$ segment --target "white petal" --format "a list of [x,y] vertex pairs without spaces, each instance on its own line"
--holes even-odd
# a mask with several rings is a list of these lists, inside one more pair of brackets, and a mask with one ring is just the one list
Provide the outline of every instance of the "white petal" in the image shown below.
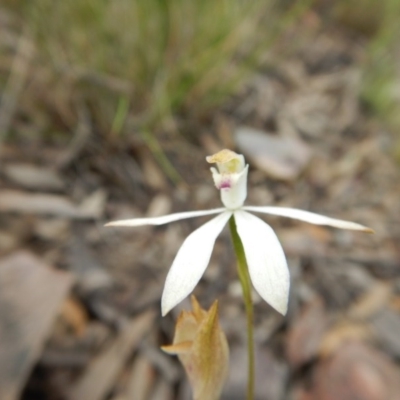
[[326,225],[338,228],[363,231],[373,233],[372,229],[357,223],[352,222],[338,219],[335,219],[311,212],[298,209],[281,207],[266,207],[250,206],[246,206],[242,208],[249,211],[264,213],[296,219],[318,225]]
[[104,225],[107,226],[131,226],[154,225],[160,225],[179,220],[184,219],[215,214],[223,212],[226,208],[218,208],[218,209],[184,212],[166,215],[158,217],[148,218],[140,218],[121,220],[110,222]]
[[165,315],[188,295],[192,292],[194,288],[201,278],[209,262],[216,238],[222,230],[231,216],[232,212],[226,211],[203,225],[188,236],[179,250],[167,276],[162,297],[162,315]]
[[244,211],[239,210],[234,213],[238,233],[242,241],[245,253],[251,279],[255,288],[262,298],[280,313],[285,315],[287,310],[290,282],[289,272],[283,250],[277,237],[272,228],[263,221],[257,217]]

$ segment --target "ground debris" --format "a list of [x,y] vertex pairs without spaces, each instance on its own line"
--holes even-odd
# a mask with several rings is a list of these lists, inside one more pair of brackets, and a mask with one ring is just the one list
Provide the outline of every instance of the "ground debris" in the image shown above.
[[236,144],[241,151],[251,160],[253,164],[273,178],[291,181],[298,177],[307,165],[311,156],[311,150],[306,143],[295,137],[284,137],[273,135],[247,127],[238,127],[234,135]]
[[147,400],[148,396],[151,391],[151,388],[154,386],[155,374],[154,368],[147,358],[139,353],[134,362],[131,370],[129,375],[127,387],[126,392],[126,398],[128,399]]
[[10,164],[5,164],[3,172],[8,179],[14,183],[22,187],[39,191],[43,191],[47,190],[54,191],[59,191],[65,188],[65,182],[57,172],[46,167],[40,167],[33,164],[17,163]]
[[28,252],[18,252],[0,260],[0,398],[4,400],[17,400],[25,384],[31,370],[40,355],[45,341],[50,334],[52,325],[73,282],[72,274],[56,270],[48,266]]
[[288,331],[286,350],[288,360],[292,367],[299,367],[310,361],[317,356],[321,341],[328,328],[330,322],[327,316],[325,307],[321,298],[315,298],[307,305],[300,316],[298,316],[297,320],[292,321],[292,328]]
[[[355,399],[364,400],[397,400],[399,395],[400,385],[398,378],[400,371],[388,358],[370,347],[358,342],[348,342],[340,347],[333,356],[319,364],[315,371],[313,387],[306,397],[302,397],[311,400],[351,400]],[[303,400],[300,396],[299,400]]]
[[109,346],[91,362],[83,375],[71,386],[68,396],[68,400],[101,400],[107,394],[114,384],[115,380],[121,369],[142,339],[145,334],[149,331],[154,322],[155,312],[150,310],[135,318],[128,322],[119,334]]
[[84,199],[80,205],[76,205],[68,198],[60,195],[31,193],[17,190],[6,189],[1,191],[0,196],[0,213],[20,213],[27,214],[48,215],[76,219],[97,219],[101,217],[104,211],[105,195],[98,191]]

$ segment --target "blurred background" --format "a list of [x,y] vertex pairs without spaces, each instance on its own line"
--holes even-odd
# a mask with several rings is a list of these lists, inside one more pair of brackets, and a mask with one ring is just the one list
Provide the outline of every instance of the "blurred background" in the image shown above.
[[[214,187],[205,157],[226,147],[244,154],[250,165],[248,204],[291,206],[361,223],[375,229],[374,235],[335,230],[274,217],[266,218],[281,239],[291,271],[292,285],[288,316],[282,317],[254,294],[257,356],[257,400],[399,400],[400,334],[400,48],[399,0],[317,1],[173,0],[84,0],[78,1],[2,0],[0,9],[0,399],[4,400],[189,400],[191,391],[177,359],[161,352],[160,345],[172,343],[175,320],[181,309],[191,308],[187,299],[164,319],[160,314],[160,299],[166,274],[184,238],[207,219],[184,220],[166,226],[123,229],[102,228],[108,220],[220,207],[219,194]],[[217,241],[209,266],[195,293],[205,309],[218,297],[221,323],[229,339],[231,354],[230,376],[222,398],[226,400],[244,399],[246,383],[245,315],[228,231],[224,231]]]

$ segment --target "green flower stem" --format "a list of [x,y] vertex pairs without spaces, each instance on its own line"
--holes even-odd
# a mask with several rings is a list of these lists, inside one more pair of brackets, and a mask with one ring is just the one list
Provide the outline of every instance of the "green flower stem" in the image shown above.
[[255,363],[254,352],[254,330],[253,332],[254,320],[253,305],[251,293],[251,283],[242,242],[237,232],[234,216],[232,216],[229,221],[229,225],[234,248],[238,263],[237,265],[238,273],[242,288],[247,319],[247,336],[248,358],[248,373],[247,396],[247,400],[253,400],[254,398]]

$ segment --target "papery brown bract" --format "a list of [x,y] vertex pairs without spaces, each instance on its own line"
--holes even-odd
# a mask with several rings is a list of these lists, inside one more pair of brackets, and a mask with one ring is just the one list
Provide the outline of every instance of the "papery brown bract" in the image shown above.
[[229,351],[226,337],[219,324],[218,319],[218,301],[214,302],[209,311],[203,310],[193,295],[191,298],[193,311],[182,311],[177,319],[173,344],[169,346],[163,346],[162,348],[166,353],[177,355],[184,367],[189,379],[192,388],[194,400],[217,400],[221,393],[228,374],[229,360]]

